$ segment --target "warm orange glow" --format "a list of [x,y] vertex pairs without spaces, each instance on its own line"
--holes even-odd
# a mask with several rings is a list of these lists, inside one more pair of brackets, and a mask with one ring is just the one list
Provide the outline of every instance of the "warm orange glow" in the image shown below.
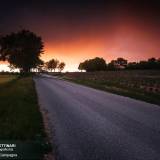
[[76,38],[73,40],[67,40],[67,41],[62,39],[59,43],[53,41],[47,42],[45,44],[45,53],[47,53],[42,56],[42,59],[47,60],[51,59],[52,58],[56,58],[66,63],[66,67],[65,70],[68,71],[73,71],[77,70],[78,66],[78,64],[86,59],[93,58],[97,56],[102,57],[108,62],[119,57],[123,57],[129,60],[130,61],[134,61],[145,60],[151,57],[155,57],[159,59],[160,55],[159,43],[152,34],[145,32],[147,31],[142,31],[136,28],[135,29],[131,26],[125,26],[121,25],[113,34],[108,34],[108,32],[102,31],[104,32],[98,35],[94,34],[94,33],[90,35],[85,33],[81,35],[81,37]]
[[[99,23],[86,24],[76,28],[70,26],[65,26],[61,25],[62,22],[54,28],[47,28],[42,33],[41,31],[35,32],[39,35],[41,35],[45,43],[45,49],[44,47],[45,52],[41,57],[45,62],[52,58],[57,58],[57,59],[66,63],[65,71],[77,71],[79,63],[87,59],[93,58],[97,56],[105,59],[107,63],[114,59],[118,57],[122,57],[131,61],[135,61],[146,60],[151,57],[160,58],[160,44],[159,35],[155,29],[147,27],[141,22],[137,22],[137,20],[133,18],[133,19],[125,17],[126,18],[114,18],[113,17],[114,21],[110,23],[105,22],[105,20]],[[1,71],[4,67],[0,66]],[[73,32],[71,29],[73,28]]]

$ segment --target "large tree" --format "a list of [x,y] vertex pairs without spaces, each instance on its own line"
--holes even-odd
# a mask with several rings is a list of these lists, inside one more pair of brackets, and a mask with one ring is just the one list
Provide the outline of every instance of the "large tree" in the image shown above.
[[106,61],[102,58],[97,57],[93,59],[85,60],[84,62],[80,63],[78,69],[82,70],[86,70],[87,72],[98,71],[102,71],[106,70],[107,64],[106,66]]
[[21,72],[30,72],[31,68],[35,68],[41,64],[42,62],[40,58],[40,57],[43,52],[43,48],[44,46],[41,37],[38,36],[34,33],[27,30],[23,30],[16,33],[12,33],[5,36],[2,36],[0,39],[0,60],[7,61],[11,64],[9,65],[15,68],[19,68]]

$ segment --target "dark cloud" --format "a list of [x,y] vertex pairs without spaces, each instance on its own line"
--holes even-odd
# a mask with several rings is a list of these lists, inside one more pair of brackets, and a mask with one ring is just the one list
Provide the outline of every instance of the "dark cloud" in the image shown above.
[[[95,30],[99,35],[99,31],[104,30],[104,33],[107,29],[110,33],[110,30],[114,31],[114,29],[118,27],[118,25],[123,23],[125,24],[129,23],[148,31],[156,34],[159,32],[160,22],[160,12],[159,3],[156,1],[149,1],[145,0],[137,1],[136,0],[132,1],[122,1],[109,0],[111,1],[103,0],[7,0],[1,1],[0,8],[0,21],[1,19],[0,28],[0,33],[4,34],[8,32],[15,31],[21,28],[26,28],[37,32],[46,38],[50,39],[50,35],[54,36],[55,40],[60,39],[63,37],[66,38],[69,33],[72,36],[79,34],[83,32],[88,32],[92,34]],[[51,30],[51,33],[47,32]]]

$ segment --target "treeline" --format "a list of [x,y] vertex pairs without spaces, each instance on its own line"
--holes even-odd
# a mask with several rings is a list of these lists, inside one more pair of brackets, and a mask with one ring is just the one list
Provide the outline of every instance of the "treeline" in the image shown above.
[[129,62],[128,64],[128,60],[125,59],[120,57],[115,60],[113,60],[107,64],[105,60],[102,58],[97,57],[93,59],[85,60],[85,61],[80,63],[78,69],[82,71],[84,70],[88,72],[95,71],[99,71],[114,70],[129,69],[127,70],[140,69],[160,69],[160,57],[159,59],[153,58],[149,58],[149,59],[145,61],[135,62]]
[[42,68],[44,69],[42,70],[47,70],[48,72],[48,70],[52,72],[53,71],[54,71],[54,73],[57,68],[60,73],[64,68],[65,67],[65,63],[64,62],[60,62],[60,61],[56,59],[52,59],[47,62],[45,62]]
[[132,62],[128,63],[126,69],[160,69],[160,57],[159,59],[153,58],[151,58],[146,61],[141,61],[137,63],[136,62]]
[[60,62],[59,60],[53,58],[53,59],[50,60],[46,62],[42,61],[41,65],[38,65],[36,69],[37,69],[37,72],[53,72],[54,71],[55,72],[57,68],[58,72],[62,72],[62,71],[65,67],[66,64],[64,62]]

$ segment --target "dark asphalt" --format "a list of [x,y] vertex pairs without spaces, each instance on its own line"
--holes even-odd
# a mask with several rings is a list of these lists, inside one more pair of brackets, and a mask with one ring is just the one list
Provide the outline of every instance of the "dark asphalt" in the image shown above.
[[50,119],[52,124],[50,127],[54,130],[54,144],[56,144],[58,153],[58,160],[160,160],[160,106],[151,104],[125,97],[112,94],[76,84],[53,78],[47,77],[43,76],[44,77],[36,77],[35,80],[40,104],[44,108],[48,110]]

